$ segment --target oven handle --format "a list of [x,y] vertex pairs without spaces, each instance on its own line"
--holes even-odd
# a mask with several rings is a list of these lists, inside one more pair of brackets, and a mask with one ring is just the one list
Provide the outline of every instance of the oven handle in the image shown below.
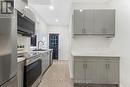
[[36,65],[40,66],[38,65],[39,63],[41,67],[42,63],[42,60],[40,59],[39,59],[34,62],[26,66],[26,72],[30,71],[31,70],[36,67],[38,66]]
[[31,60],[31,63],[29,59],[26,60],[26,65],[24,66],[28,66],[33,63],[37,61],[38,60],[40,60],[40,58],[36,58],[36,59]]

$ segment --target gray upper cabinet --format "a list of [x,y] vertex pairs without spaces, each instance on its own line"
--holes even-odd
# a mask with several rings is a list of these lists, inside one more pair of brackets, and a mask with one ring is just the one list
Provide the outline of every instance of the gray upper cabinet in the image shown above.
[[94,30],[94,25],[93,27],[94,21],[94,11],[92,10],[85,10],[83,11],[84,17],[83,21],[84,19],[83,26],[83,34],[93,34]]
[[82,34],[83,28],[83,21],[84,23],[83,19],[84,21],[84,16],[83,12],[78,11],[80,10],[75,10],[74,13],[74,23],[72,24],[74,24],[73,28],[74,28],[73,32],[75,33],[73,34]]
[[92,13],[95,13],[91,10],[85,10],[81,12],[79,10],[75,10],[74,13],[74,19],[73,20],[74,24],[73,22],[74,26],[73,29],[74,27],[74,34],[93,34],[94,26],[93,27],[94,21],[94,14]]
[[92,35],[113,35],[114,37],[115,31],[115,10],[108,9],[104,10],[100,9],[101,10],[95,9],[97,10],[84,10],[82,11],[78,10],[74,10],[74,15],[73,22],[74,22],[73,24],[74,34],[79,34],[83,35],[81,34]]
[[113,34],[111,35],[115,34],[115,10],[94,10],[94,19],[95,23],[94,24],[94,34],[105,34],[103,35],[109,34]]

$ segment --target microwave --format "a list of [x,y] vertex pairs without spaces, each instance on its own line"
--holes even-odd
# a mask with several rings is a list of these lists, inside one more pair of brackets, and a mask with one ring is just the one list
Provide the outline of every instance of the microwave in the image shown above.
[[30,36],[34,34],[35,34],[35,22],[33,21],[29,18],[21,13],[22,12],[17,11],[17,29],[18,33],[23,35],[24,36]]

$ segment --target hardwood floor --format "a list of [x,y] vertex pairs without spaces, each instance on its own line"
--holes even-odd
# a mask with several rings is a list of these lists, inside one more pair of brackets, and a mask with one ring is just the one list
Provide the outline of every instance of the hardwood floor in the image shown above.
[[54,61],[53,64],[44,75],[40,84],[38,87],[119,87],[115,85],[91,85],[81,84],[77,84],[74,86],[71,79],[70,78],[69,73],[68,62],[66,61]]
[[119,87],[116,85],[90,85],[83,84],[79,85],[75,85],[74,87]]
[[54,61],[53,65],[51,66],[45,74],[42,79],[42,81],[38,87],[74,87],[72,82],[69,76],[69,73],[68,62],[64,61]]

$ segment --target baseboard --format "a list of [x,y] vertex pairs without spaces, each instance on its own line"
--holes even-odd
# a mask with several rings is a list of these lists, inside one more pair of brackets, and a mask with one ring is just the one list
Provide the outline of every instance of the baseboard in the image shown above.
[[119,85],[115,84],[89,84],[81,83],[83,84],[79,83],[75,83],[74,86],[75,87],[119,87]]

